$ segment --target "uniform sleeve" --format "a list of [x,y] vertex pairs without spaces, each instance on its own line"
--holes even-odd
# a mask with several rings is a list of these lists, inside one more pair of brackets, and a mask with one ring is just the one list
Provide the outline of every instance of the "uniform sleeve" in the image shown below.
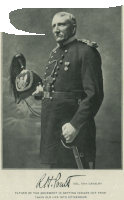
[[76,113],[72,119],[70,123],[72,124],[75,129],[80,129],[87,121],[89,119],[94,117],[98,111],[101,105],[103,98],[103,82],[101,66],[101,58],[99,52],[95,49],[89,47],[88,51],[87,51],[85,59],[82,63],[81,73],[82,81],[83,88],[86,95],[86,96],[82,101]]

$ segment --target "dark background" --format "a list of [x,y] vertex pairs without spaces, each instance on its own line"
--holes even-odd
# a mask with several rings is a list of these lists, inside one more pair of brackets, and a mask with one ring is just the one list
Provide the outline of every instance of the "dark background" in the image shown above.
[[[97,145],[96,169],[122,169],[122,164],[121,141],[122,137],[121,132],[121,7],[114,8],[90,8],[80,9],[82,8],[53,9],[27,8],[10,12],[10,21],[17,29],[32,33],[43,34],[46,36],[38,35],[18,35],[3,33],[3,66],[2,70],[3,78],[3,168],[40,168],[39,152],[40,138],[40,119],[33,116],[27,108],[24,102],[19,105],[14,104],[14,99],[10,92],[9,85],[9,68],[13,55],[17,53],[21,53],[26,57],[27,63],[27,69],[34,70],[43,78],[45,66],[48,59],[49,54],[56,44],[53,38],[51,27],[51,21],[53,17],[57,12],[64,11],[72,13],[76,17],[77,23],[77,33],[76,35],[78,39],[87,39],[92,41],[96,41],[99,45],[98,49],[102,58],[102,65],[104,81],[104,91],[105,95],[103,103],[96,117],[95,116],[97,131],[96,139]],[[37,101],[30,97],[28,101],[39,113],[41,109],[41,101]]]

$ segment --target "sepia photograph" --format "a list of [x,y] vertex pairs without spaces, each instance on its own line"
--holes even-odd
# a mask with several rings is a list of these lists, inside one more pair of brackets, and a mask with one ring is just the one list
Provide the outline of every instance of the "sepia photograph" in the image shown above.
[[121,6],[111,8],[89,8],[85,9],[81,8],[24,8],[15,10],[9,13],[10,22],[16,29],[31,33],[35,33],[38,35],[18,35],[2,33],[2,48],[3,52],[2,65],[2,87],[3,95],[2,99],[3,109],[3,121],[2,140],[3,144],[2,155],[2,167],[6,169],[80,169],[122,169],[121,134],[121,41]]

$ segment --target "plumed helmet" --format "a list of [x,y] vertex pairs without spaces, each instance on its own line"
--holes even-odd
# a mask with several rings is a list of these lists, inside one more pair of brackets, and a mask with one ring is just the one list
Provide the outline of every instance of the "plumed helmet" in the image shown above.
[[15,100],[15,102],[19,103],[21,99],[25,99],[32,95],[32,94],[36,89],[36,88],[38,85],[42,85],[42,80],[36,72],[32,71],[26,69],[26,60],[22,53],[21,55],[21,53],[14,55],[14,56],[11,63],[10,70],[10,82],[11,88],[14,94]]

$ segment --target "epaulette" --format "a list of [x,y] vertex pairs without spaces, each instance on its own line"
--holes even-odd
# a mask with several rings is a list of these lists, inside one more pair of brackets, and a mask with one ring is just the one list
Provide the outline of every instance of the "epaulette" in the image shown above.
[[79,41],[88,45],[89,46],[91,46],[93,48],[98,48],[98,44],[96,42],[92,41],[92,42],[88,40],[84,39],[77,39],[77,41]]

